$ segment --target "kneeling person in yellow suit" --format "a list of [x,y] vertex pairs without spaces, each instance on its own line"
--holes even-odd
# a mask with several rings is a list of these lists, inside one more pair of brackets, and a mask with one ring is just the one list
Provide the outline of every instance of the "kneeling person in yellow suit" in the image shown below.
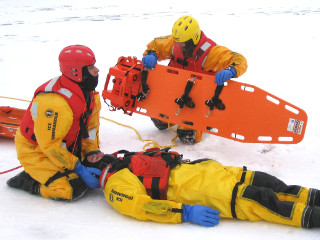
[[18,158],[24,169],[20,174],[8,180],[7,184],[11,187],[25,190],[32,194],[40,195],[46,198],[54,199],[75,200],[83,196],[87,189],[99,187],[99,183],[95,176],[100,174],[100,170],[88,168],[82,165],[82,161],[86,159],[93,161],[99,160],[104,155],[99,149],[99,115],[101,107],[98,92],[94,91],[97,85],[99,68],[95,67],[95,56],[91,49],[82,45],[72,45],[63,49],[59,56],[60,69],[63,75],[52,79],[37,88],[31,103],[23,118],[16,134],[15,141]]
[[205,226],[214,226],[218,224],[221,218],[237,218],[243,220],[256,221],[263,220],[271,222],[305,228],[320,227],[320,191],[299,186],[289,186],[275,177],[263,172],[253,171],[248,170],[244,167],[232,167],[224,166],[213,160],[199,160],[188,163],[181,163],[171,169],[168,180],[166,196],[162,199],[154,199],[144,185],[142,176],[137,177],[130,165],[119,167],[116,171],[114,166],[119,166],[119,160],[111,155],[106,155],[101,161],[107,160],[108,167],[103,168],[100,178],[100,185],[104,190],[106,201],[116,210],[123,214],[145,221],[149,220],[166,223],[192,222]]

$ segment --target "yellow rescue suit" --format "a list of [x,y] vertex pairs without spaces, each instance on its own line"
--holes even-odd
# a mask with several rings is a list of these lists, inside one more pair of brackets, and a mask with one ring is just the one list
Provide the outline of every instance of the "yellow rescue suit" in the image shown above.
[[[68,149],[63,141],[73,122],[73,112],[65,98],[58,94],[54,93],[43,93],[38,95],[32,100],[37,108],[31,109],[32,113],[32,119],[34,122],[34,130],[38,145],[29,142],[21,133],[20,129],[17,130],[15,141],[17,152],[17,156],[25,170],[30,176],[41,184],[40,189],[40,194],[46,198],[73,200],[82,196],[87,188],[85,185],[80,184],[80,178],[74,173],[70,173],[56,179],[48,184],[48,180],[57,173],[65,173],[74,169],[76,162],[80,159]],[[89,138],[82,138],[81,142],[82,156],[90,152],[99,150],[99,114],[101,107],[99,95],[94,95],[95,106],[88,124]],[[49,117],[45,114],[49,109],[51,112],[58,113],[58,120],[53,117]],[[54,138],[52,136],[52,130],[53,126],[55,127]]]
[[[238,77],[245,73],[247,69],[247,63],[246,58],[242,55],[238,53],[232,51],[226,47],[218,45],[212,47],[208,53],[207,52],[206,58],[202,64],[202,69],[207,72],[217,72],[223,70],[232,65],[236,69],[237,75],[236,77]],[[173,47],[175,42],[172,36],[170,35],[156,38],[149,43],[143,55],[146,55],[150,50],[156,53],[158,57],[158,61],[160,61],[172,58]]]
[[139,220],[178,223],[182,222],[183,217],[182,204],[188,204],[192,205],[197,204],[208,206],[219,211],[222,218],[238,218],[244,220],[254,221],[265,220],[271,222],[290,225],[300,227],[310,227],[305,221],[310,218],[310,210],[315,202],[310,202],[310,196],[319,190],[305,188],[298,186],[288,186],[278,179],[265,173],[249,171],[245,168],[235,167],[226,167],[213,160],[206,160],[191,164],[181,164],[171,170],[168,185],[167,200],[155,200],[148,196],[145,188],[139,179],[127,168],[121,170],[110,176],[104,188],[105,197],[112,207],[121,213],[135,218]]

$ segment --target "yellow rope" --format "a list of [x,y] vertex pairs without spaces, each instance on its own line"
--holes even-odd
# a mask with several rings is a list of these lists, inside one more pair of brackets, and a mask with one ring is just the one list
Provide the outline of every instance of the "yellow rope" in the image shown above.
[[[168,147],[172,148],[176,146],[176,142],[174,141],[177,137],[177,133],[171,127],[169,123],[168,122],[168,127],[170,131],[175,133],[175,137],[170,140],[172,144],[170,145],[163,146],[159,145],[157,141],[153,140],[145,139],[147,140],[142,139],[142,138],[139,132],[134,128],[128,125],[122,124],[113,120],[100,116],[100,118],[111,122],[124,127],[132,129],[136,134],[138,136],[139,140],[143,142],[147,142],[143,147],[144,152],[147,148],[168,148]],[[29,102],[31,101],[16,98],[0,96],[0,98],[3,98],[8,99],[22,101]]]
[[[172,148],[176,146],[176,144],[174,140],[177,138],[177,133],[174,138],[171,139],[171,141],[172,145],[168,145],[164,146],[158,144],[156,140],[143,139],[138,131],[134,128],[128,125],[122,124],[113,120],[100,116],[100,118],[111,122],[124,127],[132,129],[136,134],[138,136],[139,140],[143,142],[147,142],[143,147],[143,149],[144,151],[149,148],[168,148],[168,147]],[[169,130],[175,133],[176,133],[170,126],[170,124],[168,124]]]
[[0,97],[1,98],[8,99],[22,101],[26,102],[30,102],[31,101],[27,100],[16,98],[1,96]]

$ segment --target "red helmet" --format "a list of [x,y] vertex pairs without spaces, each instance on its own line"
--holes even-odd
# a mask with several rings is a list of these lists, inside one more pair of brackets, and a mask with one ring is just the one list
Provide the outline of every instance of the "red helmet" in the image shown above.
[[82,69],[84,66],[88,66],[96,63],[94,52],[91,49],[85,46],[81,45],[72,45],[67,47],[66,47],[60,52],[59,59],[60,69],[61,73],[70,79],[71,79],[77,82],[82,82]]

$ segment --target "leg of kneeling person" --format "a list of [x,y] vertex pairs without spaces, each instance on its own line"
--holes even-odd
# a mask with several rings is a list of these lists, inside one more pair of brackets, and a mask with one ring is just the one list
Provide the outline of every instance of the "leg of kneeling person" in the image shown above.
[[84,182],[82,181],[80,177],[73,173],[70,174],[70,175],[59,178],[53,181],[47,186],[46,186],[42,184],[40,188],[40,195],[46,198],[50,199],[59,200],[63,200],[72,201],[80,199],[85,193],[88,189],[88,188]]

